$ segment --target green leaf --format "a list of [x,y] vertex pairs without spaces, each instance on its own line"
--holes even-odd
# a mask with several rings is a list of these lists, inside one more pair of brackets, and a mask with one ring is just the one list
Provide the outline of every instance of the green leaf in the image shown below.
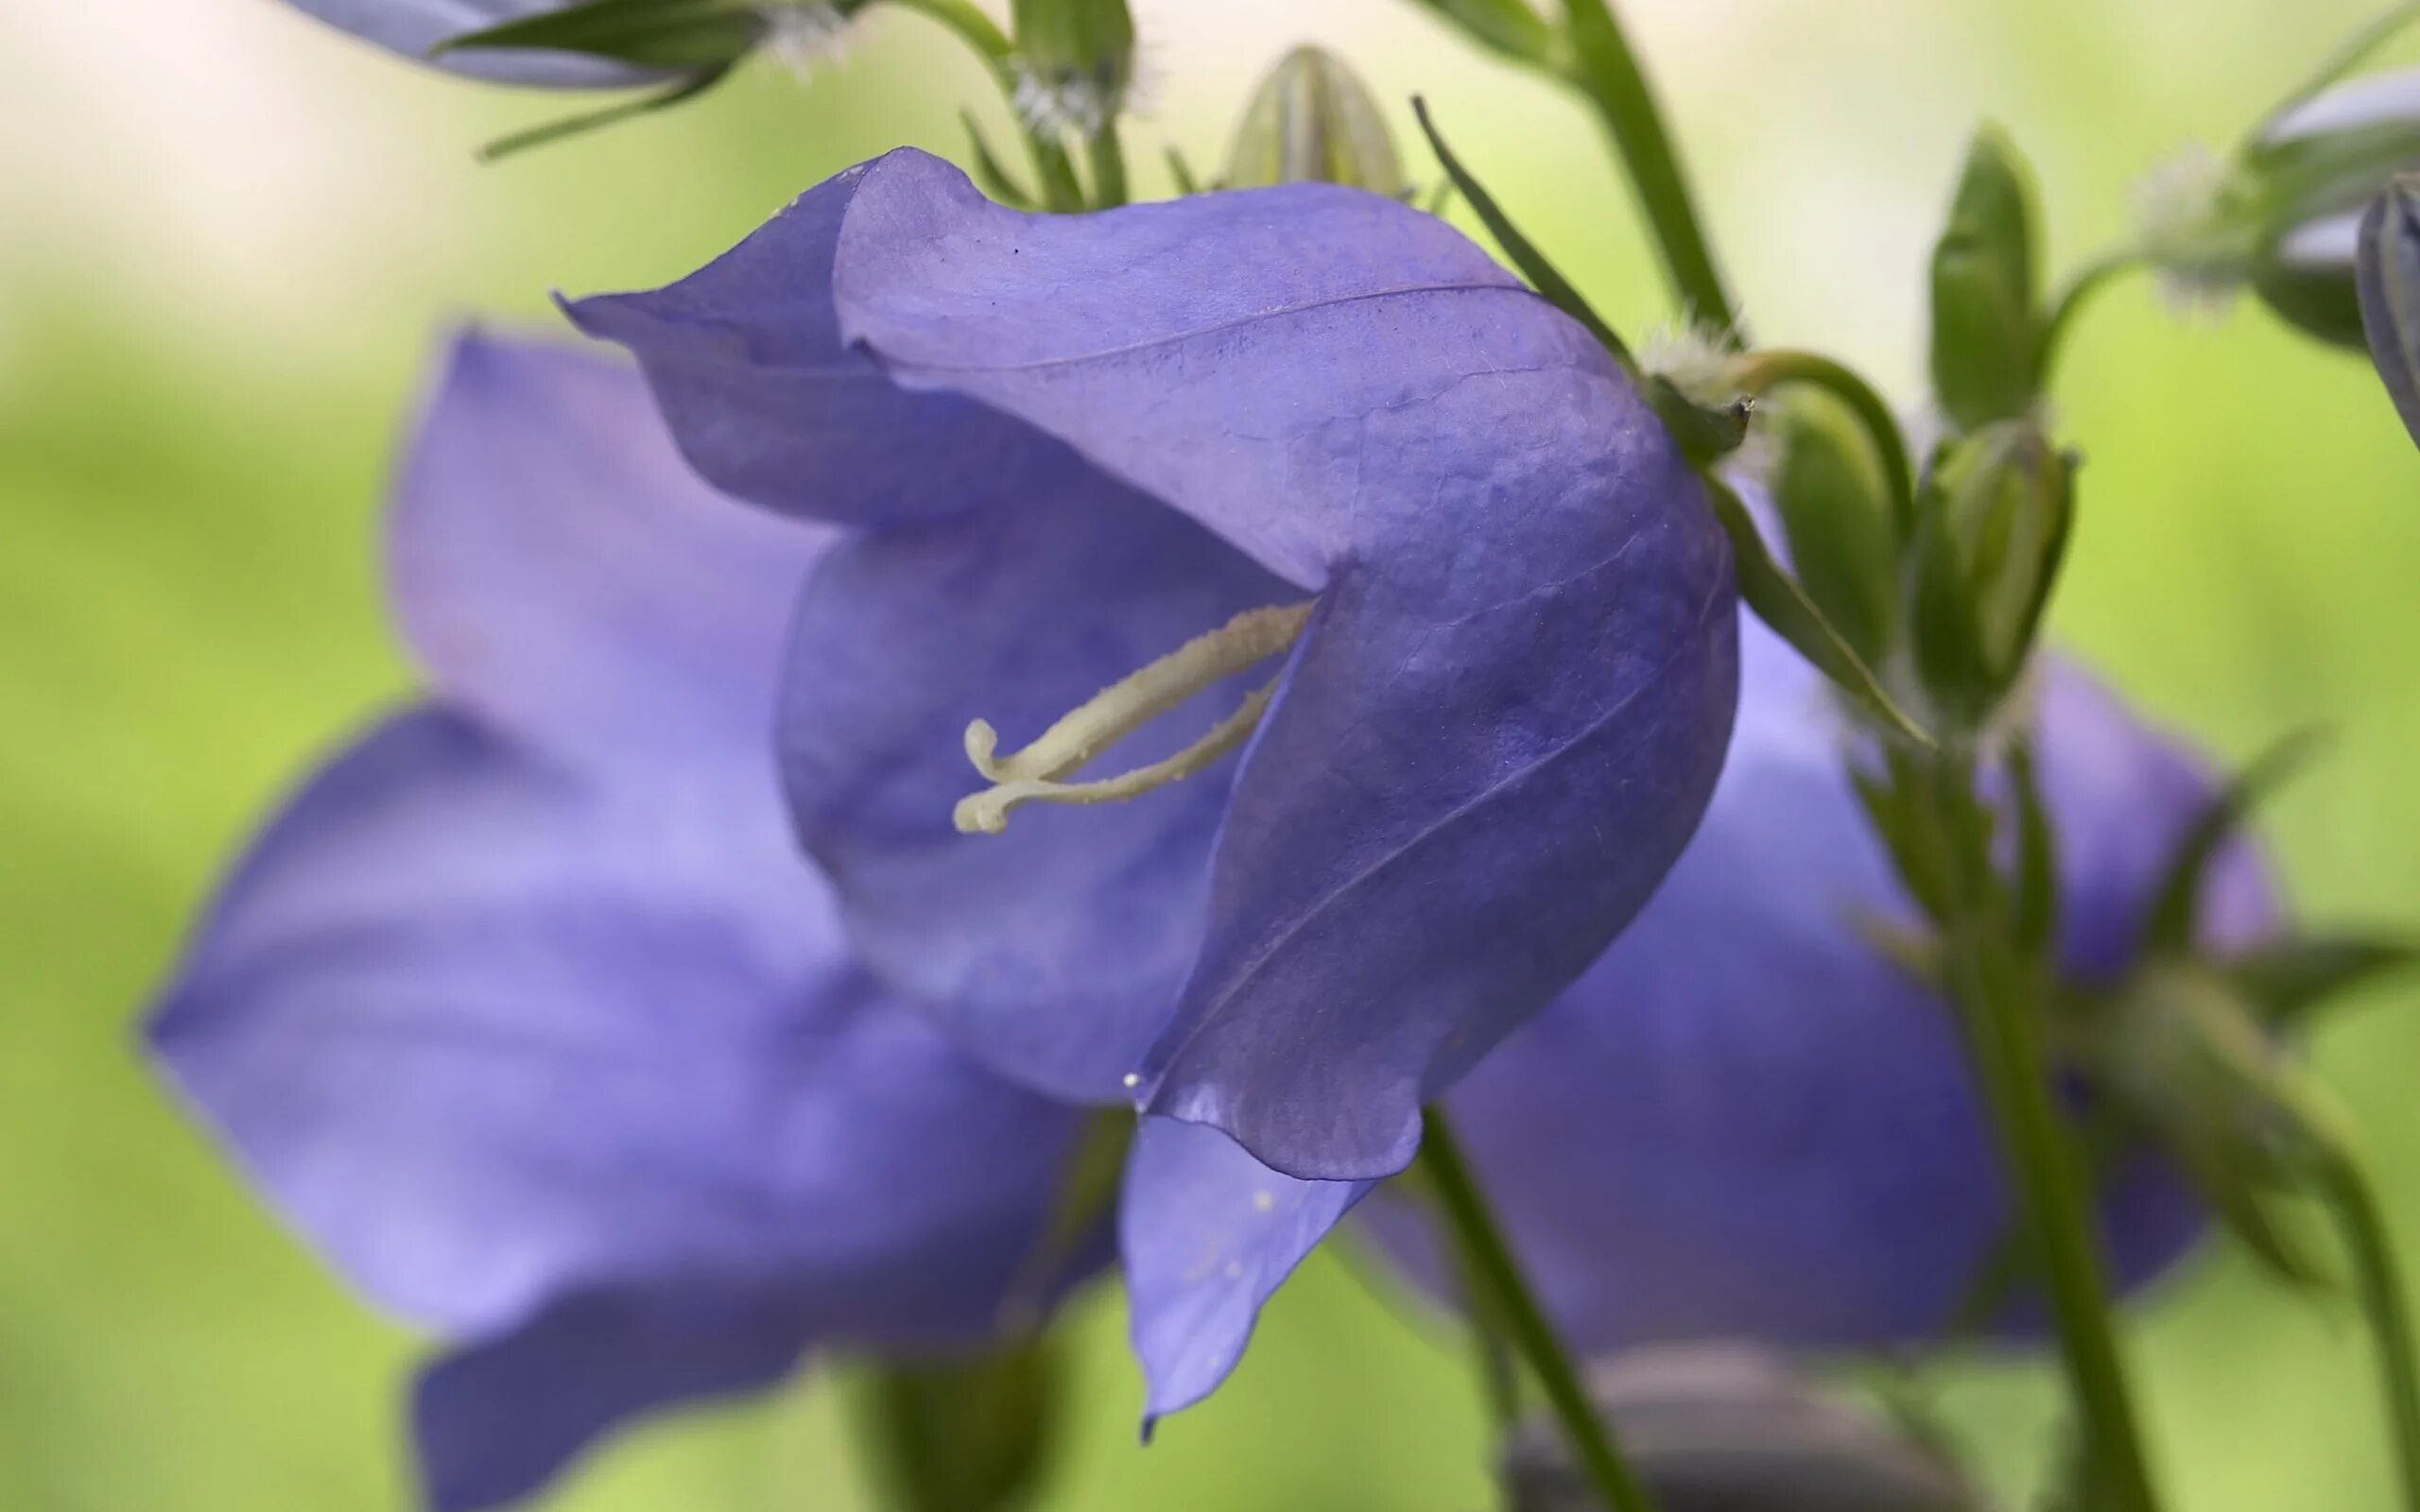
[[725,69],[752,52],[764,41],[770,26],[758,7],[729,0],[591,0],[587,3],[541,13],[446,39],[431,50],[433,56],[461,49],[532,49],[567,52],[609,59],[643,67],[689,72]]
[[1773,559],[1744,504],[1722,483],[1708,479],[1705,488],[1714,511],[1731,541],[1741,597],[1757,616],[1835,683],[1857,707],[1889,731],[1917,746],[1931,747],[1932,738],[1895,704],[1874,673],[1803,590]]
[[2420,444],[2420,179],[2398,177],[2369,209],[2360,230],[2356,281],[2363,330],[2374,365],[2414,444]]
[[1506,57],[1536,66],[1556,67],[1564,48],[1555,31],[1525,0],[1413,0],[1484,46]]
[[969,1360],[887,1364],[863,1387],[863,1413],[890,1502],[901,1512],[1003,1512],[1030,1503],[1046,1465],[1062,1415],[1060,1399],[1063,1369],[1049,1340],[1035,1336]]
[[731,68],[722,66],[693,77],[659,93],[547,124],[495,140],[479,149],[479,159],[490,162],[679,105],[707,91],[727,77]]
[[1491,194],[1471,175],[1448,146],[1431,119],[1425,99],[1414,95],[1413,108],[1420,126],[1449,180],[1471,207],[1512,264],[1539,293],[1585,327],[1626,369],[1636,370],[1627,346],[1550,262],[1513,224]]
[[2334,936],[2291,938],[2233,957],[2218,967],[2222,976],[2268,1024],[2283,1028],[2299,1022],[2318,1007],[2381,976],[2420,962],[2420,941],[2375,936]]
[[2186,954],[2194,945],[2204,877],[2213,860],[2238,834],[2253,811],[2279,785],[2300,770],[2323,744],[2317,730],[2301,730],[2275,744],[2207,802],[2175,850],[2146,915],[2143,935],[2149,952]]
[[1930,357],[1933,381],[1945,413],[1963,431],[2023,416],[2031,409],[2038,387],[2039,330],[2033,198],[2031,171],[2004,133],[1986,126],[1974,138],[1944,233],[1935,247],[1931,267],[1932,320]]

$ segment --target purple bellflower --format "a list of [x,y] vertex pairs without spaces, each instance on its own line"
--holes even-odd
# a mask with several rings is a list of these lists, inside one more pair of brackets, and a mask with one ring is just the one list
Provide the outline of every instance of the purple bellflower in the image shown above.
[[439,44],[456,37],[568,8],[576,0],[288,0],[298,9],[327,24],[406,58],[458,74],[497,82],[558,88],[612,88],[640,84],[669,76],[663,70],[635,67],[607,59],[540,50],[470,49],[429,56]]
[[[1695,827],[1719,768],[1736,694],[1736,610],[1726,546],[1678,450],[1596,341],[1443,222],[1378,195],[1303,183],[1060,218],[995,207],[948,164],[907,149],[837,176],[703,270],[661,291],[577,301],[576,322],[635,352],[687,456],[733,495],[850,528],[813,574],[792,643],[782,746],[792,811],[872,971],[1004,1075],[1069,1099],[1133,1101],[1298,1177],[1359,1181],[1403,1169],[1418,1144],[1419,1110],[1578,975],[1644,903]],[[1211,1218],[1179,1188],[1138,1183],[1129,1228],[1174,1233]],[[1250,1190],[1251,1252],[1285,1250]]]
[[[2014,1218],[1948,1005],[1916,985],[1858,933],[1858,916],[1910,918],[1889,863],[1871,835],[1843,767],[1844,725],[1818,676],[1767,630],[1745,629],[1738,730],[1716,797],[1689,849],[1635,923],[1572,988],[1499,1048],[1446,1099],[1475,1168],[1550,1313],[1576,1347],[1597,1353],[1658,1342],[1734,1338],[1810,1349],[1872,1349],[1942,1338]],[[1139,1133],[1123,1211],[1127,1284],[1155,1413],[1199,1400],[1229,1369],[1275,1283],[1368,1191],[1368,1184],[1290,1182],[1211,1132],[1154,1118]],[[2035,715],[2037,766],[2062,842],[2064,965],[2080,979],[2114,981],[2134,960],[2135,929],[2178,842],[2216,789],[2204,768],[2069,665],[2046,658]],[[2120,1280],[2140,1284],[2175,1259],[2204,1228],[2203,1211],[2167,1168],[2144,1158],[2120,1168],[2103,1188],[2103,1228]],[[2216,948],[2252,944],[2276,922],[2277,904],[2255,854],[2238,847],[2213,873],[2203,927]],[[1366,1210],[1379,1238],[1418,1277],[1442,1289],[1448,1274],[1421,1214],[1389,1200]]]
[[433,691],[337,754],[285,805],[225,884],[150,1027],[164,1070],[300,1230],[373,1299],[445,1335],[448,1351],[419,1380],[414,1420],[433,1505],[462,1512],[520,1498],[615,1422],[654,1406],[772,1382],[819,1345],[905,1353],[979,1346],[1063,1282],[1045,1239],[1081,1115],[985,1073],[853,964],[829,891],[790,842],[770,748],[783,630],[800,578],[838,532],[769,516],[713,494],[682,466],[635,372],[588,354],[471,335],[457,342],[404,468],[390,526],[395,608]]

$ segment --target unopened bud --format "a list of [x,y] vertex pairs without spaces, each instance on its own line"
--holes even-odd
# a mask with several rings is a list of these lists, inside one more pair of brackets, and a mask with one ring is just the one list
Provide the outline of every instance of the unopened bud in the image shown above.
[[2329,88],[2277,113],[2244,143],[2232,161],[2198,177],[2189,194],[2159,194],[2143,226],[2143,247],[2154,265],[2187,288],[2204,292],[2249,285],[2278,316],[2324,341],[2359,347],[2362,334],[2354,281],[2359,215],[2397,173],[2420,168],[2420,69],[2365,77]]
[[2360,303],[2368,349],[2379,375],[2414,442],[2420,444],[2420,180],[2397,180],[2366,213],[2359,231],[2358,277]]
[[[1981,1512],[1989,1503],[1943,1455],[1880,1416],[1820,1391],[1771,1355],[1741,1347],[1679,1347],[1639,1350],[1599,1366],[1591,1375],[1591,1390],[1661,1512]],[[1503,1468],[1512,1512],[1589,1512],[1602,1503],[1575,1470],[1559,1431],[1543,1421],[1515,1435]]]
[[2062,559],[2072,520],[2074,461],[2059,452],[2029,422],[2006,421],[1945,446],[1937,455],[1919,504],[1913,635],[1920,673],[1943,706],[1972,721],[1985,717],[2012,686],[2030,653],[2041,613]]
[[1394,198],[1409,190],[1393,139],[1369,89],[1343,60],[1324,49],[1305,44],[1287,54],[1259,83],[1239,122],[1230,150],[1225,180],[1229,187],[1248,187],[1297,181],[1322,181],[1359,187]]
[[2037,384],[2038,334],[2034,217],[2030,170],[2009,139],[1994,129],[1979,132],[1970,148],[1945,229],[1935,248],[1931,267],[1932,320],[1930,361],[1935,388],[1945,414],[1962,431],[2022,416],[2032,404]]
[[1136,31],[1126,0],[1013,0],[1014,43],[1022,71],[1017,98],[1018,111],[1036,130],[1091,133],[1101,129],[1123,110],[1133,77]]
[[1883,466],[1862,425],[1842,402],[1822,390],[1801,387],[1771,398],[1758,418],[1772,456],[1767,481],[1796,576],[1810,598],[1868,665],[1879,665],[1897,637],[1901,547]]

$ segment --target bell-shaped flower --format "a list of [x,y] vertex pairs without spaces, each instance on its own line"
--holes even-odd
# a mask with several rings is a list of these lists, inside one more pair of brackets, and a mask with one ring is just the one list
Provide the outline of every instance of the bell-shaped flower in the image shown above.
[[415,1421],[432,1503],[458,1512],[520,1498],[612,1424],[654,1406],[771,1382],[818,1347],[910,1352],[981,1346],[1071,1279],[1046,1239],[1081,1116],[985,1073],[852,962],[830,892],[791,844],[769,746],[783,630],[800,578],[838,532],[770,517],[714,494],[681,465],[635,373],[587,354],[467,335],[456,345],[407,455],[390,524],[394,606],[431,691],[336,754],[287,803],[226,882],[150,1027],[164,1071],[285,1215],[371,1297],[445,1336],[447,1352],[419,1380]]
[[[1873,946],[1865,925],[1913,917],[1848,782],[1842,722],[1821,678],[1765,629],[1744,631],[1741,709],[1730,760],[1698,836],[1637,921],[1572,988],[1498,1049],[1446,1099],[1473,1167],[1548,1310],[1573,1347],[1599,1353],[1656,1342],[1741,1338],[1782,1347],[1855,1349],[1922,1344],[1950,1334],[2014,1233],[2014,1211],[1948,1005]],[[1122,1216],[1133,1325],[1158,1412],[1195,1401],[1224,1374],[1273,1284],[1368,1191],[1367,1184],[1288,1182],[1211,1132],[1150,1119],[1138,1138]],[[2196,758],[2145,726],[2071,665],[2047,663],[2033,713],[2036,770],[2062,842],[2063,965],[2078,980],[2112,983],[2134,963],[2138,925],[2177,846],[2217,787]],[[2204,1228],[2204,1209],[2167,1167],[2144,1157],[2109,1172],[2101,1194],[2103,1233],[2121,1281],[2139,1284],[2173,1260]],[[2248,946],[2276,922],[2276,903],[2256,857],[2240,848],[2224,854],[2210,882],[2202,927],[2214,949]],[[1417,1276],[1445,1290],[1450,1274],[1425,1214],[1388,1194],[1365,1210],[1377,1235]],[[1161,1192],[1184,1191],[1192,1222],[1146,1229]]]
[[1417,1145],[1420,1109],[1587,968],[1645,902],[1694,829],[1720,764],[1736,692],[1736,612],[1724,540],[1672,442],[1599,344],[1443,223],[1385,198],[1326,184],[1288,184],[1065,218],[1019,215],[988,202],[948,164],[903,150],[826,181],[704,270],[661,291],[577,301],[574,319],[638,353],[684,452],[712,483],[776,509],[850,527],[812,576],[793,638],[782,746],[794,816],[872,969],[989,1065],[1034,1087],[1216,1126],[1293,1177],[1359,1180],[1401,1170]]

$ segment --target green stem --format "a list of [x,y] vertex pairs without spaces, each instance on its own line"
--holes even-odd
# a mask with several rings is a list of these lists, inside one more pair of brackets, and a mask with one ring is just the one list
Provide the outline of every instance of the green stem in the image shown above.
[[1617,1450],[1612,1433],[1588,1395],[1576,1366],[1546,1316],[1487,1205],[1443,1109],[1433,1106],[1426,1110],[1421,1166],[1448,1225],[1467,1274],[1493,1297],[1493,1312],[1532,1370],[1564,1430],[1581,1469],[1608,1512],[1652,1512],[1652,1503]]
[[955,33],[977,52],[996,62],[1011,55],[1012,43],[1001,28],[969,0],[888,0],[897,9],[922,13]]
[[1651,227],[1674,291],[1697,322],[1711,326],[1732,346],[1744,344],[1737,313],[1717,267],[1687,181],[1649,81],[1606,0],[1564,0],[1565,28],[1575,60],[1571,78],[1595,108],[1626,165],[1640,205]]
[[1778,349],[1757,352],[1740,359],[1730,373],[1743,394],[1757,396],[1784,384],[1801,384],[1826,390],[1850,407],[1869,435],[1884,471],[1894,519],[1903,541],[1913,538],[1916,515],[1912,467],[1897,420],[1880,395],[1856,372],[1837,361],[1813,352]]
[[1087,149],[1094,185],[1089,206],[1097,210],[1125,205],[1129,199],[1128,177],[1116,121],[1114,116],[1087,139]]
[[2035,367],[2037,389],[2047,392],[2066,336],[2083,308],[2118,275],[2143,265],[2143,254],[2130,249],[2106,254],[2083,266],[2070,279],[2054,301],[2042,327]]
[[1975,799],[1977,773],[1972,755],[1945,749],[1929,763],[1928,798],[1953,859],[1947,924],[1952,988],[1964,1014],[1979,1083],[2044,1284],[2097,1480],[2107,1487],[2116,1512],[2153,1512],[2158,1507],[2112,1322],[2113,1309],[2074,1149],[2052,1099],[2048,1061],[2023,967],[2013,952],[1999,881],[1991,869],[1988,816]]

